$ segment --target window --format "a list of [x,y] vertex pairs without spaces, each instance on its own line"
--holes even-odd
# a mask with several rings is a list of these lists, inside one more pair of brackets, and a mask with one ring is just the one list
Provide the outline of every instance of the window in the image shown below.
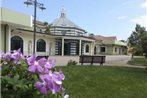
[[37,42],[37,52],[45,52],[46,50],[46,44],[44,40],[43,39],[39,39]]
[[100,47],[100,51],[102,52],[106,52],[106,47]]
[[95,45],[94,50],[94,54],[97,54],[97,47]]
[[11,51],[15,50],[19,50],[17,49],[21,48],[21,52],[23,53],[23,39],[21,37],[17,36],[13,36],[11,39]]
[[89,45],[86,45],[86,53],[90,52],[89,51]]
[[115,46],[115,52],[117,52],[117,48]]

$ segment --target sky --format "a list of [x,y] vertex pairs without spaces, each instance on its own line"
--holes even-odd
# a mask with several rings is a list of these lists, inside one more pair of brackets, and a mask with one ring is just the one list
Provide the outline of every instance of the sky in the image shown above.
[[[147,0],[38,0],[39,3],[43,3],[47,10],[41,11],[38,7],[37,12],[37,19],[42,21],[46,21],[50,23],[57,18],[61,17],[60,16],[61,9],[64,8],[66,15],[66,17],[76,24],[77,25],[85,30],[89,33],[92,33],[96,35],[111,36],[117,36],[118,41],[119,40],[127,40],[127,39],[135,28],[136,23],[137,23],[143,26],[147,27],[146,23],[147,21]],[[32,15],[34,10],[33,6],[28,6],[28,7],[23,3],[27,0],[1,0],[1,6],[4,7],[20,12]]]

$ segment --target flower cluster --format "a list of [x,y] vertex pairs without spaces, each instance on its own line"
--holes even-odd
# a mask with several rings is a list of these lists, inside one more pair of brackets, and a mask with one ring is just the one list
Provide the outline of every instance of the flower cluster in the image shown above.
[[27,59],[27,62],[29,66],[28,69],[29,72],[34,73],[38,73],[39,77],[39,82],[38,80],[35,84],[35,86],[41,93],[46,94],[47,94],[47,90],[49,90],[54,94],[59,91],[61,90],[62,86],[62,81],[63,81],[65,77],[62,71],[54,71],[50,70],[54,67],[55,63],[54,65],[54,60],[42,58],[38,60],[36,60],[36,56],[34,55],[33,55]]
[[[21,65],[22,61],[23,60],[27,66],[27,74],[23,75],[24,77],[29,77],[36,74],[37,78],[38,79],[34,80],[34,87],[40,91],[40,93],[45,95],[49,93],[48,92],[49,90],[52,94],[61,93],[61,97],[64,98],[68,98],[68,95],[65,94],[65,91],[63,87],[62,88],[62,83],[65,78],[65,77],[62,71],[59,71],[55,70],[55,60],[50,59],[42,58],[38,60],[37,59],[36,55],[34,54],[27,58],[28,57],[23,56],[19,48],[18,50],[16,50],[11,53],[2,53],[0,54],[1,66],[0,66],[2,71],[4,72],[3,70],[3,66],[6,65],[11,66],[11,63],[7,63],[9,62],[13,62],[12,67],[15,67],[15,70],[21,66],[16,67],[14,66],[17,65]],[[7,76],[10,78],[12,78],[13,75],[14,77],[13,71],[15,74],[14,68],[8,67],[9,68],[13,69],[12,71],[7,72]],[[24,73],[22,72],[21,72],[22,74]],[[25,78],[27,79],[29,78]],[[28,81],[30,80],[26,80]]]
[[8,52],[9,53],[1,53],[0,55],[0,59],[7,60],[5,61],[13,60],[14,60],[14,61],[17,65],[19,62],[20,64],[19,59],[21,56],[24,60],[23,54],[22,56],[20,49],[12,51],[12,53]]

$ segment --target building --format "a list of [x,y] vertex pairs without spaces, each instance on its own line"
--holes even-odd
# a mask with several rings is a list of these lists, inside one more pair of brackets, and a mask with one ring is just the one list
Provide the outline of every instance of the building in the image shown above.
[[109,55],[107,54],[112,55],[126,55],[127,53],[127,48],[128,50],[127,45],[127,43],[122,41],[118,41],[116,37],[117,36],[106,37],[98,35],[96,36],[95,37],[95,41],[96,39],[95,46],[95,54],[98,54]]
[[[36,43],[35,50],[37,55],[41,55],[45,56],[54,55],[65,56],[63,55],[69,56],[83,55],[93,55],[94,53],[94,48],[95,40],[93,37],[87,36],[87,32],[83,29],[78,26],[68,19],[67,18],[64,11],[62,9],[60,17],[55,20],[51,23],[51,27],[50,32],[45,32],[45,25],[43,22],[37,21]],[[4,39],[5,40],[1,39],[1,51],[5,51],[3,52],[9,51],[18,50],[16,49],[21,48],[22,53],[27,56],[31,55],[33,50],[33,33],[32,20],[30,15],[27,15],[17,12],[4,8],[1,8],[2,15],[2,19],[1,23],[2,27],[1,34],[1,38],[6,38]]]
[[[71,56],[88,55],[92,55],[96,54],[97,55],[101,54],[105,55],[109,54],[114,55],[122,55],[127,53],[127,45],[125,42],[117,41],[116,37],[93,36],[92,36],[85,31],[85,30],[78,26],[67,18],[65,13],[63,9],[60,14],[60,17],[51,22],[50,27],[50,31],[46,33],[46,27],[47,25],[43,22],[40,21],[36,21],[37,24],[36,41],[35,51],[38,56],[56,56],[54,55],[61,56]],[[32,16],[21,13],[5,8],[1,8],[1,20],[0,47],[0,51],[4,52],[16,50],[19,48],[21,48],[22,53],[27,56],[31,55],[33,52],[33,35]]]
[[[0,51],[2,52],[6,52],[11,50],[12,48],[13,50],[13,46],[10,44],[13,44],[13,42],[11,42],[11,39],[14,39],[15,41],[15,38],[12,38],[12,32],[17,28],[31,28],[32,26],[32,19],[31,15],[27,15],[22,13],[19,13],[15,11],[5,8],[0,8],[0,15],[1,13],[0,18],[1,25],[0,28],[1,29],[0,36]],[[14,46],[18,48],[20,46],[21,46],[23,45],[18,45],[18,46]],[[19,43],[17,44],[24,44],[21,42]],[[26,47],[24,46],[20,48]],[[20,33],[19,31],[18,33]]]

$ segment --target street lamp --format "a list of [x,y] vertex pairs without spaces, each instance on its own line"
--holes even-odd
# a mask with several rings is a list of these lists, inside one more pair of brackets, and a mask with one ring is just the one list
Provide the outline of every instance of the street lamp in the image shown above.
[[44,6],[44,4],[42,3],[37,2],[37,0],[28,0],[23,3],[27,5],[27,6],[32,5],[34,6],[34,20],[33,21],[34,25],[34,29],[33,40],[33,45],[34,43],[33,48],[33,54],[35,54],[36,38],[36,19],[37,11],[37,7],[40,7],[38,8],[42,10],[42,11],[46,9]]

